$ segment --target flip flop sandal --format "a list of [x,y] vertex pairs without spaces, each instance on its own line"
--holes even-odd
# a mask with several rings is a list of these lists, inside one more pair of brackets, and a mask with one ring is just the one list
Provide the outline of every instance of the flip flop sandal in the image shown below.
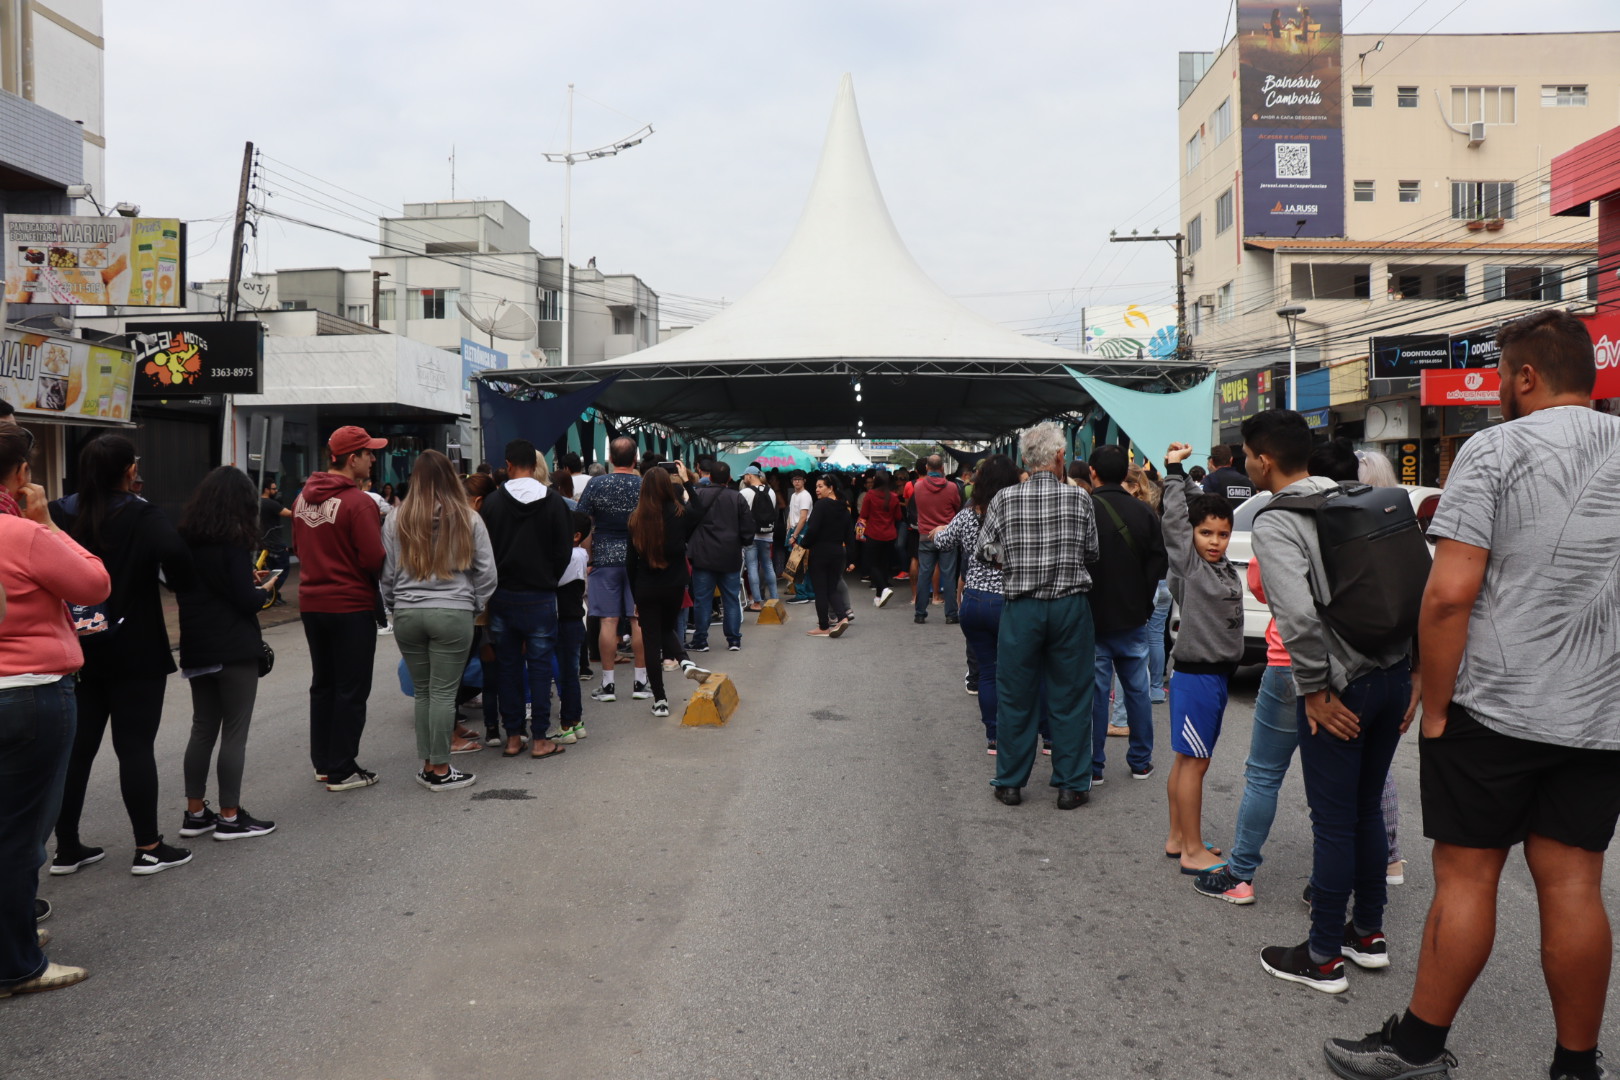
[[1213,873],[1223,869],[1229,864],[1223,861],[1204,868],[1196,869],[1184,867],[1179,867],[1181,875],[1194,876]]
[[550,751],[546,753],[535,753],[531,751],[531,759],[536,760],[544,760],[558,756],[566,753],[566,747],[554,744],[554,748]]
[[[1204,846],[1206,850],[1212,854],[1219,855],[1223,853],[1211,843],[1205,842]],[[1182,853],[1179,852],[1175,853],[1165,852],[1167,858],[1179,859]]]
[[515,749],[506,748],[502,750],[502,757],[515,757],[521,755],[525,740],[520,739],[519,746]]
[[475,738],[464,738],[452,742],[451,749],[452,754],[468,753],[483,750],[483,743]]

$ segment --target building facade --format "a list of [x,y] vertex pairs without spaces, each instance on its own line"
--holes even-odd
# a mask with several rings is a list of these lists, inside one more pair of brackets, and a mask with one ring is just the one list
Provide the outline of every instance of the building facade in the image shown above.
[[[1286,368],[1292,325],[1300,370],[1298,405],[1320,429],[1380,447],[1427,483],[1438,478],[1450,441],[1492,418],[1483,410],[1464,419],[1418,403],[1417,367],[1445,363],[1502,321],[1552,303],[1580,309],[1596,299],[1596,221],[1553,215],[1550,205],[1550,159],[1620,121],[1620,33],[1413,35],[1345,35],[1334,45],[1338,4],[1315,5],[1321,22],[1299,27],[1265,8],[1260,25],[1244,24],[1244,3],[1237,35],[1217,54],[1182,54],[1179,119],[1180,219],[1187,255],[1188,326],[1194,355],[1222,368],[1217,438],[1230,443],[1243,416],[1290,400]],[[1296,49],[1317,85],[1269,77],[1267,105],[1281,94],[1332,94],[1297,131],[1268,146],[1245,126],[1263,119],[1247,80],[1259,78],[1249,57],[1258,46]],[[1317,153],[1316,195],[1296,203],[1256,182],[1257,167],[1293,168],[1309,186],[1311,158],[1284,159],[1309,137],[1330,148],[1342,137],[1342,186],[1329,158]],[[1415,339],[1374,364],[1369,341]]]

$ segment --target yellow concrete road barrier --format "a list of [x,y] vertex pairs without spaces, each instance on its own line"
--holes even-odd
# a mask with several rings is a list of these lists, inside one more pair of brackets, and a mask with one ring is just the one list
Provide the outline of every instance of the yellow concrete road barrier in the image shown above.
[[757,625],[779,625],[784,624],[789,620],[785,605],[781,599],[773,598],[765,601],[761,610],[758,614]]
[[741,702],[733,681],[725,673],[717,672],[712,674],[701,684],[688,703],[681,722],[685,726],[724,726]]

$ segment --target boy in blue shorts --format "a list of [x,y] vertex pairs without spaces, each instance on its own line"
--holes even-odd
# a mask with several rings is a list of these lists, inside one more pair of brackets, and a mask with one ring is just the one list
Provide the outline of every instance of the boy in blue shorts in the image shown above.
[[1167,790],[1170,822],[1166,856],[1179,857],[1182,874],[1195,875],[1224,866],[1217,851],[1203,843],[1201,823],[1202,788],[1209,761],[1222,726],[1230,676],[1236,669],[1243,653],[1242,591],[1238,571],[1225,555],[1232,531],[1232,507],[1222,496],[1206,494],[1184,474],[1182,463],[1193,453],[1190,444],[1172,443],[1166,455],[1163,532],[1170,563],[1169,587],[1181,610],[1180,628],[1173,651],[1174,665],[1169,691],[1173,761]]

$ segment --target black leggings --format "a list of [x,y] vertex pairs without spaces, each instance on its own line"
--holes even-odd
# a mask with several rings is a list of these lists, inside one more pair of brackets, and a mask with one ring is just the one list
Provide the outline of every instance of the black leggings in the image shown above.
[[880,594],[890,586],[890,576],[892,572],[892,560],[894,553],[894,539],[882,540],[867,538],[864,542],[867,559],[867,566],[874,591]]
[[67,770],[61,809],[55,828],[59,847],[80,844],[80,822],[93,763],[109,725],[119,766],[120,788],[137,847],[153,844],[160,839],[157,818],[159,783],[154,747],[161,719],[167,676],[81,680],[76,688],[77,728]]
[[825,553],[812,548],[809,557],[809,574],[814,592],[819,628],[824,630],[830,627],[829,612],[836,599],[836,593],[844,567],[842,547]]
[[688,656],[675,629],[686,593],[685,584],[634,592],[634,599],[644,642],[649,685],[655,701],[667,701],[663,677],[662,660],[667,657],[686,662]]

